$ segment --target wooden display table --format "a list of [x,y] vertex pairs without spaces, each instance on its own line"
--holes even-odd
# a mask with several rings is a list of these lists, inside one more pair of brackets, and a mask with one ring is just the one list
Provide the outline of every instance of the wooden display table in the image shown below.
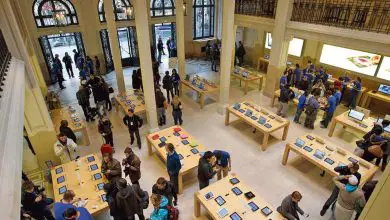
[[366,108],[368,108],[372,99],[377,99],[387,103],[387,105],[390,104],[390,95],[387,95],[379,92],[375,92],[372,90],[368,92],[367,92],[363,98],[361,105],[361,107]]
[[196,85],[192,84],[192,79],[188,80],[190,81],[185,80],[181,80],[181,85],[184,85],[193,90],[199,94],[199,99],[201,109],[203,109],[205,100],[205,95],[209,93],[213,93],[214,92],[219,91],[219,89],[217,85],[213,86],[208,85],[210,84],[204,83],[204,89],[201,89],[196,86],[202,81],[201,79],[197,79],[196,82],[197,85]]
[[[269,136],[274,132],[280,129],[283,129],[283,133],[282,140],[285,140],[287,136],[290,123],[289,120],[284,119],[269,111],[251,102],[250,101],[240,103],[240,108],[241,112],[237,110],[232,106],[226,108],[225,125],[229,125],[229,118],[231,113],[239,118],[238,120],[242,120],[251,126],[258,130],[264,134],[263,141],[261,147],[262,150],[265,151],[268,143]],[[245,115],[248,109],[249,109],[253,112],[250,118]],[[258,122],[260,117],[264,117],[266,123],[262,124]],[[266,127],[266,125],[270,125],[272,127]],[[251,118],[252,116],[256,117],[253,119]]]
[[[362,86],[361,92],[359,94],[356,100],[356,105],[363,104],[359,102],[362,101],[362,99],[363,95],[367,92],[367,88]],[[329,78],[328,81],[329,84],[334,84],[335,81],[339,79],[333,78]],[[348,83],[346,92],[351,90],[353,88],[352,83]],[[360,106],[364,107],[361,105],[360,105]]]
[[[96,154],[92,154],[81,158],[77,161],[73,161],[54,167],[51,171],[52,180],[53,184],[54,198],[55,202],[59,202],[64,198],[62,193],[68,190],[72,190],[75,192],[76,198],[80,198],[84,200],[89,200],[85,207],[91,214],[95,216],[109,209],[108,203],[103,201],[102,196],[105,197],[105,193],[103,189],[104,188],[98,189],[98,183],[101,187],[106,182],[107,182],[104,176],[101,172],[101,161]],[[96,180],[93,177],[95,174],[99,175],[103,178]],[[62,183],[58,183],[57,179],[64,177],[64,181]],[[97,169],[92,171],[91,170],[91,165],[97,165]],[[95,161],[88,162],[88,157],[93,157]],[[61,194],[60,195],[60,190],[63,190]],[[62,168],[62,172],[57,172],[61,170]]]
[[129,109],[132,107],[134,108],[134,113],[138,115],[143,114],[145,111],[145,106],[144,97],[142,92],[135,92],[135,90],[131,89],[127,89],[126,91],[126,95],[123,95],[119,94],[115,96],[116,104],[116,110],[119,111],[119,107],[123,112],[125,114],[127,114]]
[[369,117],[368,118],[365,116],[362,122],[358,122],[353,120],[348,117],[348,114],[349,110],[333,118],[330,125],[329,130],[328,136],[332,138],[337,123],[339,123],[344,126],[342,127],[344,128],[349,127],[360,132],[364,133],[364,134],[368,132],[373,128],[374,124],[377,120],[375,118]]
[[[294,87],[290,87],[291,91],[292,89],[296,95],[293,100],[293,103],[298,106],[299,100],[298,100],[300,96],[301,95],[305,92],[302,90],[298,90],[298,89]],[[273,97],[271,101],[271,107],[274,107],[276,99],[280,97],[280,89],[276,91],[275,90]],[[319,108],[323,110],[326,106],[327,104],[327,100],[326,97],[320,97],[319,99],[320,105],[321,107]],[[309,94],[309,96],[308,99],[310,96]]]
[[[220,219],[231,219],[229,216],[235,212],[243,219],[263,220],[274,219],[272,220],[284,219],[281,214],[278,213],[277,210],[267,203],[259,194],[255,192],[248,186],[244,183],[236,176],[229,175],[222,179],[195,193],[194,202],[194,215],[199,218],[201,214],[201,205],[206,209],[208,214],[215,220]],[[214,200],[220,195],[226,202],[221,206]],[[226,217],[221,218],[218,213],[223,208],[227,209]],[[255,211],[252,211],[251,207],[247,204],[251,202],[255,203],[259,209]],[[256,196],[250,200],[246,198],[245,193],[251,192]],[[267,216],[261,212],[266,207],[273,212]],[[237,196],[232,190],[235,186],[243,193]],[[237,178],[240,182],[234,185],[229,180],[234,177]],[[207,200],[205,197],[207,193],[212,193],[213,197]]]
[[[195,149],[199,152],[204,152],[206,148],[198,144],[196,140],[185,131],[182,127],[178,126],[174,126],[151,134],[147,135],[148,153],[150,157],[153,153],[152,146],[158,155],[163,159],[164,163],[166,163],[167,157],[167,152],[165,146],[159,146],[159,144],[163,142],[160,139],[160,138],[165,137],[166,141],[163,141],[166,143],[172,143],[175,147],[176,152],[180,155],[182,155],[183,159],[181,159],[182,167],[179,173],[179,187],[178,191],[179,194],[183,193],[183,176],[188,173],[190,173],[194,170],[197,170],[198,165],[200,157],[199,153],[194,154],[191,150]],[[174,133],[175,133],[174,129],[181,129],[177,132],[179,136],[175,136]],[[158,138],[154,140],[153,137],[158,135]],[[187,140],[188,144],[183,143],[183,141]],[[181,136],[187,136],[187,138],[182,138]]]
[[[244,94],[246,95],[248,92],[248,84],[250,83],[254,83],[257,81],[258,81],[258,85],[259,91],[262,89],[263,77],[262,75],[254,73],[253,71],[250,71],[244,68],[238,67],[236,67],[236,70],[232,71],[231,76],[233,78],[240,80],[240,87],[243,80],[244,84]],[[244,77],[242,74],[243,72],[247,72],[248,73],[248,77]]]
[[[378,167],[360,158],[351,152],[339,147],[323,138],[313,134],[308,133],[300,138],[305,143],[301,148],[296,143],[296,141],[286,144],[286,145],[282,161],[282,165],[286,165],[289,156],[289,152],[293,151],[303,157],[307,160],[327,173],[334,177],[340,175],[334,171],[334,167],[340,166],[341,163],[345,165],[350,163],[354,160],[358,161],[359,165],[360,165],[359,172],[362,176],[360,181],[360,185],[362,185],[366,182],[372,179],[376,172]],[[319,159],[315,155],[317,149],[323,153],[323,158]],[[305,149],[305,145],[311,148],[311,152]],[[309,137],[312,139],[311,141]]]
[[269,62],[270,61],[264,58],[260,57],[258,60],[257,66],[257,70],[261,72],[267,73]]
[[61,125],[61,121],[63,120],[67,120],[69,128],[71,128],[73,132],[82,132],[83,136],[83,142],[86,146],[90,145],[90,142],[88,134],[85,123],[81,116],[77,113],[76,109],[70,106],[59,109],[55,109],[50,111],[51,118],[56,132],[59,133],[59,129]]

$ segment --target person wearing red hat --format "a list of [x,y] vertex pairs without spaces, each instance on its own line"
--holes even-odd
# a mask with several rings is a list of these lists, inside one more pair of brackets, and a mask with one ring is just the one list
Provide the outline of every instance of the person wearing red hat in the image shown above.
[[101,148],[101,152],[103,156],[103,159],[101,167],[102,172],[105,176],[109,182],[114,182],[122,177],[122,170],[121,165],[119,161],[113,158],[113,151],[112,147],[108,144],[104,144]]

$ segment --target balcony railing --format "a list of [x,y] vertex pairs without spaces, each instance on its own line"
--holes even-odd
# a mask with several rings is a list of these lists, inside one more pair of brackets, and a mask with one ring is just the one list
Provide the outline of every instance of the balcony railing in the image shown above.
[[235,5],[235,13],[238,14],[248,15],[253,16],[257,16],[271,18],[275,18],[277,2],[277,0],[236,0]]
[[4,37],[3,37],[1,29],[0,30],[0,99],[1,97],[1,93],[3,90],[4,83],[10,63],[11,57],[11,55],[6,44]]
[[294,0],[293,10],[292,14],[291,21],[295,21],[332,26],[353,29],[390,34],[390,0],[331,0],[333,1],[325,0]]

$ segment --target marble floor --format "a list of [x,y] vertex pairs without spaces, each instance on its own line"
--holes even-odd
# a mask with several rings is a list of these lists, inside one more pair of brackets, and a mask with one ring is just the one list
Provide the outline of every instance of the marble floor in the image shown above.
[[[212,94],[204,109],[200,110],[199,105],[195,103],[196,95],[189,90],[184,90],[185,94],[181,98],[183,105],[183,127],[203,145],[210,150],[220,149],[230,152],[232,159],[232,172],[236,173],[243,181],[253,188],[257,195],[262,197],[276,209],[280,204],[284,197],[296,190],[300,191],[303,196],[300,206],[306,212],[310,213],[309,219],[330,219],[332,214],[329,210],[323,218],[319,214],[322,206],[330,194],[333,184],[329,175],[320,176],[321,170],[291,152],[287,166],[283,166],[281,162],[285,144],[308,132],[312,132],[325,138],[348,150],[352,151],[355,147],[354,142],[364,134],[355,133],[338,126],[333,137],[327,137],[328,130],[320,128],[318,119],[316,123],[316,128],[312,131],[296,123],[291,123],[286,141],[277,138],[270,138],[268,150],[264,151],[259,150],[262,136],[259,132],[252,134],[252,128],[242,122],[233,123],[229,126],[224,125],[224,116],[217,114],[217,107],[218,93]],[[148,130],[147,126],[143,126],[141,130],[142,136],[142,147],[141,151],[133,145],[134,152],[141,158],[142,177],[140,181],[142,188],[150,193],[153,184],[161,176],[168,177],[164,164],[156,155],[148,156],[145,136]],[[198,184],[195,172],[184,177],[184,194],[179,196],[180,219],[194,219],[194,193],[198,191]],[[110,118],[113,124],[114,141],[116,150],[114,157],[120,161],[124,158],[124,148],[129,146],[130,139],[127,129],[122,122],[123,112],[116,112],[114,107],[110,114]],[[270,99],[257,90],[258,86],[254,85],[247,95],[243,96],[243,89],[239,87],[239,81],[232,81],[230,89],[230,105],[240,101],[249,100],[275,112],[276,108],[270,108]],[[87,128],[91,142],[91,146],[79,146],[83,155],[98,152],[103,141],[97,130],[97,121],[88,123]],[[205,77],[218,83],[219,73],[211,72],[208,63],[203,61],[189,60],[186,66],[187,73],[198,73]],[[77,104],[75,93],[79,84],[78,79],[72,79],[65,82],[66,89],[61,91],[59,95],[63,105]],[[126,87],[131,87],[131,78],[132,68],[124,70]],[[111,72],[105,78],[115,89],[115,73]],[[164,128],[173,126],[173,119],[169,110],[167,114],[168,122]],[[295,106],[291,105],[288,118],[292,122],[295,110]],[[339,106],[335,115],[345,111],[344,106]],[[150,216],[151,206],[145,212],[145,216]],[[160,72],[167,69],[167,65],[163,64]],[[275,137],[281,137],[281,133],[276,132]],[[378,171],[376,178],[380,176],[382,172]],[[55,90],[56,85],[49,88]],[[200,68],[202,73],[197,72]]]

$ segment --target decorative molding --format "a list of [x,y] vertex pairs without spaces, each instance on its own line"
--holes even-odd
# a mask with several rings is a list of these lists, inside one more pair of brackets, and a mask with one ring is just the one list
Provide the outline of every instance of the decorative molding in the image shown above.
[[265,31],[272,32],[273,29],[275,24],[275,19],[266,18],[262,17],[252,16],[245,15],[235,14],[235,20],[234,24],[240,27],[243,27],[255,29],[265,29]]

